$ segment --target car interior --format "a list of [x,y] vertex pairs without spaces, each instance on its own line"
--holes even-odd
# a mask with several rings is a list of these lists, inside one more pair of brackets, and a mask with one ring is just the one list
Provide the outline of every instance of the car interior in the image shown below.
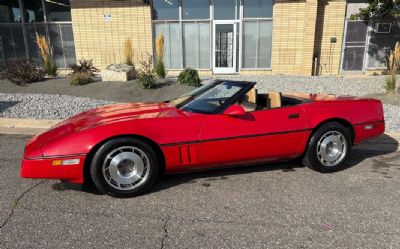
[[294,96],[284,95],[280,92],[270,91],[264,94],[259,94],[256,88],[253,87],[250,91],[248,91],[243,100],[238,102],[248,113],[253,111],[269,109],[285,107],[296,105],[306,102],[308,100]]

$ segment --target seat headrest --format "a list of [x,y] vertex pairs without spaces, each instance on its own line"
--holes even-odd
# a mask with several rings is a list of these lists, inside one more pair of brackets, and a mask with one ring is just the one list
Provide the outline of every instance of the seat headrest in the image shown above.
[[252,88],[246,95],[246,98],[247,102],[248,102],[256,104],[257,100],[257,90],[256,88]]
[[282,96],[280,92],[268,92],[269,106],[269,108],[277,108],[281,107],[282,103]]

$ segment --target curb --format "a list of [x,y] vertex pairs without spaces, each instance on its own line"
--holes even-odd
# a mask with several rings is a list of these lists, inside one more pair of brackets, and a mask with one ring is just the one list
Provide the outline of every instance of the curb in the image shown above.
[[4,134],[25,135],[36,135],[40,133],[45,131],[56,124],[62,121],[63,120],[49,120],[27,119],[4,119],[0,118],[0,134]]

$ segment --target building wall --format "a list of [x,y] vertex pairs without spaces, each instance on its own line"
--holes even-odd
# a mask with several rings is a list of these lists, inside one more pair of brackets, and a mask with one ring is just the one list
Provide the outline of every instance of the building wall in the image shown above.
[[[317,0],[276,0],[274,4],[272,50],[272,70],[242,70],[240,74],[247,75],[290,74],[311,75],[315,66],[313,59],[315,55],[319,56],[323,75],[339,73],[346,9],[346,0],[326,0],[319,4]],[[75,47],[77,58],[84,58],[93,59],[95,65],[101,68],[109,64],[123,62],[122,54],[124,41],[130,37],[133,41],[135,52],[135,64],[142,60],[146,59],[147,54],[152,54],[152,32],[151,9],[149,5],[140,0],[111,1],[107,0],[71,0],[73,30],[75,39]],[[336,37],[337,43],[330,44],[330,37]],[[105,21],[103,15],[111,15],[111,21]],[[177,75],[180,70],[172,70],[169,75]],[[210,75],[212,71],[201,71],[201,75]]]
[[[320,31],[315,35],[321,37],[321,39],[316,39],[315,44],[320,50],[315,52],[320,55],[320,60],[319,60],[321,67],[320,75],[335,75],[339,74],[340,70],[341,55],[344,31],[345,26],[346,4],[346,0],[339,0],[327,1],[323,1],[323,11],[318,11],[318,15],[321,17],[316,17],[320,20],[324,21],[318,24],[317,30]],[[335,36],[336,40],[336,43],[331,43],[330,38]]]
[[[150,6],[141,0],[109,1],[111,0],[71,0],[72,18],[73,29],[75,40],[75,47],[77,58],[93,59],[94,64],[98,67],[102,68],[109,64],[123,62],[123,46],[126,39],[131,37],[135,51],[135,56],[134,60],[137,65],[139,61],[146,59],[147,54],[152,54],[152,27]],[[111,15],[111,21],[105,21],[104,15]]]
[[273,29],[272,56],[272,72],[275,74],[308,74],[307,69],[302,69],[304,58],[303,54],[304,48],[304,33],[306,25],[307,25],[305,17],[306,9],[306,1],[298,0],[276,0],[274,6]]

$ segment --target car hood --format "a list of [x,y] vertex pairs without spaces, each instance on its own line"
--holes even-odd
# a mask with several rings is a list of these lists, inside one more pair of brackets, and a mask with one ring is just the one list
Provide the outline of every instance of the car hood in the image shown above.
[[125,104],[118,104],[99,107],[79,114],[62,122],[58,124],[53,128],[69,125],[73,125],[76,129],[78,127],[81,129],[87,128],[95,126],[107,124],[115,122],[128,121],[138,119],[168,117],[176,116],[180,114],[180,111],[173,106],[166,103],[129,103]]
[[119,122],[131,121],[141,119],[163,118],[184,116],[186,114],[168,103],[129,103],[127,104],[119,104],[104,106],[87,111],[65,120],[52,127],[47,131],[35,137],[28,142],[26,148],[25,157],[31,157],[46,156],[45,147],[50,144],[57,142],[73,134],[77,134],[85,130],[99,126]]

